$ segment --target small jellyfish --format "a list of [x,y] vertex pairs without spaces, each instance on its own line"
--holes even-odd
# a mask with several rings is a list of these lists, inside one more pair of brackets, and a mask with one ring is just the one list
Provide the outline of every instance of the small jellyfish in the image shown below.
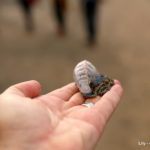
[[105,75],[103,75],[99,74],[95,66],[90,62],[86,60],[80,62],[75,66],[74,70],[74,74],[73,72],[74,79],[78,88],[85,98],[88,98],[98,96],[96,95],[102,96],[108,91],[109,91],[114,84],[114,81]]

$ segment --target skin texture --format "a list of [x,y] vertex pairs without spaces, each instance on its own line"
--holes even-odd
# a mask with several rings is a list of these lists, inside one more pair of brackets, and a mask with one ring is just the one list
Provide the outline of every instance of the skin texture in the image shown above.
[[[76,87],[75,83],[71,83],[61,88],[44,95],[40,95],[41,86],[38,82],[33,80],[17,84],[10,87],[0,95],[0,149],[3,150],[77,150],[93,150],[98,140],[101,136],[105,126],[109,118],[116,108],[120,100],[123,91],[119,81],[115,81],[115,85],[102,97],[97,97],[90,99],[85,100]],[[95,103],[94,107],[90,108],[82,105],[85,101],[89,101]]]

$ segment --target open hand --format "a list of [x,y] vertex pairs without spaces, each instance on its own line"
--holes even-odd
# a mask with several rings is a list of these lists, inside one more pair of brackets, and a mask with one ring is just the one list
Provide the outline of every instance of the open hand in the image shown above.
[[[61,88],[44,95],[40,95],[41,88],[40,84],[36,81],[28,81],[10,87],[0,95],[0,149],[3,150],[56,150],[93,150],[99,138],[102,134],[104,128],[109,118],[115,109],[119,102],[122,94],[122,88],[119,81],[115,81],[115,85],[102,97],[97,96],[97,97],[90,99],[84,99],[76,87],[75,83],[69,84]],[[91,109],[83,105],[82,104],[86,101],[90,101],[94,103],[94,105]]]

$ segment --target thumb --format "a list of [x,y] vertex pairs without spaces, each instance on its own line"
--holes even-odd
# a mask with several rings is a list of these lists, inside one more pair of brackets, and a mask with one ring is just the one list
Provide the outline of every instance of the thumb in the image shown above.
[[5,90],[3,94],[13,94],[26,97],[33,98],[39,96],[41,91],[41,87],[40,83],[34,80],[30,80],[32,81],[28,81],[17,84],[12,86]]

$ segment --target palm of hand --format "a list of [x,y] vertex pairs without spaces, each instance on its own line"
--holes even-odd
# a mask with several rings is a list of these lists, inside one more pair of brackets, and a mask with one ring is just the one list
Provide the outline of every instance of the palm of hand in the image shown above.
[[[9,119],[10,129],[8,129],[13,131],[13,138],[15,134],[21,144],[24,140],[29,142],[37,146],[32,149],[40,149],[44,150],[51,149],[62,150],[60,149],[71,150],[76,149],[76,146],[78,146],[78,149],[92,149],[101,133],[108,118],[117,104],[114,101],[114,99],[111,100],[110,105],[107,101],[109,99],[109,95],[107,95],[103,98],[107,100],[100,102],[98,101],[93,108],[88,108],[81,105],[84,101],[83,97],[78,92],[74,84],[71,84],[67,86],[45,95],[41,96],[36,96],[40,93],[33,89],[25,92],[19,89],[25,96],[24,96],[17,91],[14,92],[12,89],[5,92],[4,96],[12,90],[14,96],[10,98],[16,100],[8,100],[11,108],[15,106],[17,106],[13,109],[11,109],[12,118],[11,122]],[[18,132],[22,132],[21,136],[18,136]],[[17,110],[16,107],[22,108]],[[17,126],[16,130],[13,129]],[[120,88],[116,88],[115,91]],[[8,106],[8,112],[10,109]],[[119,99],[120,94],[117,98]],[[90,139],[90,145],[89,141]]]

